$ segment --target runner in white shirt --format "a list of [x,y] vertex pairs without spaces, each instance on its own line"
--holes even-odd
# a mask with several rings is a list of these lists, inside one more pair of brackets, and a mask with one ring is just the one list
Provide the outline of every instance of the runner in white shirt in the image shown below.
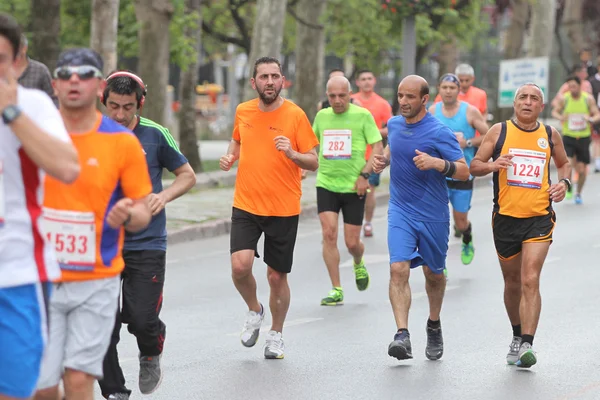
[[59,276],[60,272],[51,247],[47,245],[38,228],[43,196],[41,184],[44,172],[66,183],[74,181],[79,173],[77,153],[71,142],[58,112],[48,95],[38,90],[26,89],[18,86],[14,66],[22,31],[11,16],[0,13],[0,252],[0,390],[0,400],[29,398],[33,395],[39,374],[47,329],[45,307],[50,281]]

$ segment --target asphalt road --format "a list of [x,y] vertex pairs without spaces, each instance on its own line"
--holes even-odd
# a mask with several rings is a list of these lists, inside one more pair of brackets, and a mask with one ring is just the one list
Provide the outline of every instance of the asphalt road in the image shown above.
[[[538,352],[538,364],[528,371],[505,365],[505,358],[512,334],[502,301],[503,284],[491,237],[491,187],[477,188],[471,213],[476,251],[474,262],[466,267],[460,263],[460,242],[452,236],[448,258],[449,281],[441,320],[445,339],[445,351],[442,360],[434,362],[425,359],[425,325],[428,309],[421,269],[414,270],[411,279],[413,295],[410,323],[414,360],[400,362],[387,355],[387,347],[396,330],[388,298],[388,264],[385,209],[378,209],[374,237],[366,239],[366,262],[371,274],[371,287],[360,294],[354,284],[350,256],[342,250],[342,279],[346,297],[344,307],[323,307],[318,304],[331,287],[321,256],[320,228],[317,220],[301,223],[293,271],[290,277],[292,301],[284,334],[286,352],[284,360],[264,360],[263,355],[264,333],[254,348],[246,349],[238,341],[246,310],[230,279],[228,236],[170,246],[168,253],[168,268],[163,317],[167,324],[167,335],[163,359],[164,379],[161,388],[148,399],[246,399],[253,400],[288,399],[520,399],[563,400],[600,398],[600,347],[596,342],[600,328],[598,313],[598,295],[600,244],[597,238],[600,224],[600,175],[589,177],[582,207],[567,203],[556,205],[557,221],[555,236],[542,276],[542,316],[534,347]],[[133,399],[141,398],[137,385],[137,350],[133,337],[124,330],[119,350],[129,386],[134,389]],[[261,301],[268,304],[268,288],[263,260],[256,260],[254,268]],[[262,327],[268,331],[269,316]]]

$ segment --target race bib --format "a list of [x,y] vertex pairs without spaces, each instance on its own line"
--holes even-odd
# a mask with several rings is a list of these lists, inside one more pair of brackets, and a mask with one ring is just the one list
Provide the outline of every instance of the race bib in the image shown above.
[[0,162],[0,227],[1,229],[4,225],[5,221],[5,198],[4,177],[3,163],[1,159]]
[[586,115],[582,114],[571,114],[569,115],[568,116],[568,129],[572,131],[581,131],[586,129],[588,124],[587,120],[586,119]]
[[323,133],[323,157],[327,159],[337,160],[342,159],[350,159],[352,155],[352,130],[325,130]]
[[514,149],[510,148],[508,153],[513,155],[512,161],[513,165],[507,168],[507,184],[510,186],[516,186],[526,188],[537,189],[541,188],[545,172],[546,160],[546,154],[543,152],[521,149]]
[[54,246],[57,259],[62,269],[81,271],[92,271],[96,262],[96,238],[95,217],[93,212],[80,212],[59,210],[44,208],[44,231],[49,242]]

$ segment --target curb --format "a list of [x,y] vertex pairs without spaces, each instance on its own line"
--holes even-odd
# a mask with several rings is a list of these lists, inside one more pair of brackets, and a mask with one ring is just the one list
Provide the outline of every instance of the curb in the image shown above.
[[[231,225],[231,218],[224,218],[191,225],[187,227],[172,231],[168,233],[168,243],[169,245],[210,238],[228,234],[230,233]],[[299,219],[301,221],[309,219],[316,218],[318,214],[316,204],[311,204],[302,207],[302,210]],[[376,194],[376,201],[378,206],[385,206],[389,199],[389,190],[384,190],[380,189]],[[490,179],[489,175],[488,177],[476,178],[474,182],[474,188],[483,188],[487,187],[491,190]]]

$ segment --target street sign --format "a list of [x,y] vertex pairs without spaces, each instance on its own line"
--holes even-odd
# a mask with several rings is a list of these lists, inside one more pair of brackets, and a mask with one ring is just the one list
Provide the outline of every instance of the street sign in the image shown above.
[[549,57],[540,57],[538,58],[528,58],[509,60],[504,60],[500,62],[499,86],[498,94],[499,92],[498,106],[501,108],[509,108],[513,106],[514,96],[517,89],[522,85],[526,83],[533,83],[539,86],[544,93],[545,102],[547,102],[549,95],[548,91],[549,73]]

